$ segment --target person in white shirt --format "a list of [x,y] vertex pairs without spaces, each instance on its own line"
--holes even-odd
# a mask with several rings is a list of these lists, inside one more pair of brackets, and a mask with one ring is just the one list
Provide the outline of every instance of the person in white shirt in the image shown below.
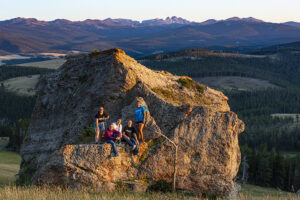
[[[122,119],[118,119],[116,123],[115,121],[113,124],[114,126],[114,130],[119,131],[121,134],[122,132]],[[118,145],[121,146],[122,146],[121,142],[122,136],[121,137],[118,141]]]

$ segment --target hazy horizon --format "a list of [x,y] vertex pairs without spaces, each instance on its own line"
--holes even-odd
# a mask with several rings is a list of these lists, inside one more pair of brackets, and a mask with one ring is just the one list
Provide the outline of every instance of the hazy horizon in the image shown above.
[[162,1],[156,0],[146,2],[136,0],[118,1],[108,2],[110,1],[92,0],[81,1],[79,0],[65,0],[61,1],[57,0],[48,1],[30,0],[26,1],[18,0],[12,0],[10,1],[4,1],[0,2],[1,13],[0,20],[6,20],[19,17],[28,18],[35,18],[39,20],[50,21],[57,19],[65,19],[73,21],[82,21],[86,19],[96,19],[117,18],[130,19],[140,21],[157,18],[164,18],[174,16],[181,17],[190,21],[201,22],[210,19],[220,20],[235,17],[245,18],[250,17],[256,18],[268,22],[273,22],[278,23],[290,21],[300,22],[300,1],[294,0],[263,0],[265,1],[254,0],[246,2],[245,1],[231,0],[226,1],[220,0],[213,0],[209,2],[202,2],[194,0],[178,1],[180,0],[166,0]]
[[229,19],[230,18],[234,18],[237,17],[241,19],[244,18],[249,18],[251,17],[255,19],[265,21],[263,22],[278,23],[292,22],[296,22],[300,23],[300,19],[299,21],[290,20],[279,22],[270,21],[266,21],[262,19],[253,17],[253,16],[244,17],[234,16],[229,17],[229,18],[219,19],[211,18],[205,19],[201,21],[195,21],[189,20],[183,17],[179,16],[168,16],[164,18],[160,18],[156,17],[147,19],[140,20],[127,18],[114,18],[110,17],[104,18],[89,18],[78,20],[73,20],[65,18],[58,18],[47,20],[45,20],[33,17],[25,17],[20,16],[16,17],[7,19],[0,19],[0,21],[4,21],[9,20],[20,18],[27,19],[35,19],[39,21],[43,21],[48,22],[58,20],[67,20],[75,22],[78,21],[93,20],[97,20],[116,19],[124,19],[128,20],[137,21],[140,23],[145,20],[161,19],[165,20],[168,17],[172,18],[173,17],[181,18],[188,21],[198,23],[204,22],[208,20],[216,20],[220,21]]

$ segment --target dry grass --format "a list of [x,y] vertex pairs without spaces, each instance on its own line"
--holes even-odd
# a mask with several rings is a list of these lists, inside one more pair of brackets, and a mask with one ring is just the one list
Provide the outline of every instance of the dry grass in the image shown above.
[[36,62],[32,62],[28,63],[20,64],[17,66],[30,67],[44,68],[51,69],[57,69],[62,65],[64,64],[66,60],[61,58],[57,59],[55,59],[44,61]]
[[[154,200],[173,199],[206,199],[204,198],[199,198],[192,195],[180,193],[162,193],[156,192],[148,193],[136,193],[128,191],[100,192],[89,190],[90,191],[84,190],[64,189],[57,187],[38,187],[34,186],[26,187],[16,187],[14,184],[15,174],[18,172],[21,159],[17,153],[0,151],[0,182],[2,186],[0,189],[0,199],[11,200],[74,200],[104,200],[108,199],[121,200],[129,200],[133,199],[137,200],[144,199]],[[284,199],[295,200],[300,199],[294,194],[277,190],[272,188],[265,188],[247,184],[242,186],[241,194],[239,199],[244,200],[286,200]]]
[[29,76],[25,76],[8,79],[0,83],[3,83],[6,89],[16,92],[21,95],[34,95],[36,91],[35,90],[36,85],[39,79],[40,75],[33,75]]
[[200,84],[201,83],[196,82],[192,79],[190,77],[182,76],[177,81],[178,84],[168,85],[169,86],[163,88],[159,87],[154,87],[153,86],[152,91],[157,94],[164,99],[176,105],[188,104],[193,105],[199,105],[203,106],[211,104],[211,99],[208,98],[203,95],[204,89],[204,85]]
[[179,199],[198,199],[194,196],[172,193],[166,193],[168,194],[160,193],[145,193],[123,192],[120,191],[116,192],[106,192],[84,191],[80,191],[72,189],[49,188],[31,187],[30,188],[18,187],[12,186],[14,187],[7,187],[0,189],[0,199],[19,200],[24,200],[31,199],[38,200],[66,200],[64,199],[73,200],[108,200],[112,199],[117,200],[129,200],[134,199],[138,200],[147,199],[152,200]]
[[[37,187],[33,186],[25,188],[25,187],[8,186],[6,187],[0,188],[0,199],[17,200],[37,199],[40,200],[63,200],[68,199],[73,200],[107,200],[111,199],[118,200],[129,200],[133,199],[137,200],[146,199],[153,200],[178,199],[206,199],[187,194],[179,193],[163,193],[155,192],[137,193],[125,191],[104,192],[88,191],[69,189],[65,189],[49,187]],[[294,194],[286,192],[281,192],[274,189],[257,187],[258,186],[247,185],[242,188],[242,193],[238,199],[243,200],[295,200],[300,199]]]
[[0,186],[3,185],[14,184],[15,179],[15,175],[18,173],[21,160],[20,155],[14,152],[10,152],[0,151]]

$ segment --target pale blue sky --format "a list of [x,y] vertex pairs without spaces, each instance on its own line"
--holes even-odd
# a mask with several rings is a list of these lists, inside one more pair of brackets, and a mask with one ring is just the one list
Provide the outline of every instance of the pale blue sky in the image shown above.
[[51,20],[61,18],[72,20],[97,19],[104,19],[109,17],[114,18],[127,18],[142,21],[140,20],[155,18],[164,18],[168,16],[176,16],[185,18],[192,21],[203,21],[211,18],[218,19],[224,19],[235,16],[242,17],[248,17],[250,16],[267,21],[275,22],[296,21],[300,22],[300,0],[180,0],[94,0],[0,0],[0,20],[3,20],[18,17],[31,17],[43,20]]

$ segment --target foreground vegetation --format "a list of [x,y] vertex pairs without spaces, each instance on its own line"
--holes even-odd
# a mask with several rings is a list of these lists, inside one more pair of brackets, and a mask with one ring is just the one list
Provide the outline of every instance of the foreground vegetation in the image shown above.
[[[237,178],[241,181],[266,187],[272,187],[294,192],[300,188],[300,119],[294,116],[300,112],[300,54],[292,51],[276,52],[272,55],[247,57],[243,56],[224,56],[206,51],[202,51],[190,53],[185,51],[177,53],[172,53],[164,55],[155,55],[144,58],[141,62],[151,68],[158,70],[165,70],[178,75],[188,75],[201,82],[201,80],[214,80],[206,82],[212,87],[223,91],[229,98],[229,103],[231,110],[237,113],[240,119],[244,121],[246,125],[245,132],[239,135],[239,141],[245,166],[244,171],[244,178],[242,165]],[[263,55],[263,51],[259,54]]]
[[[194,195],[183,193],[166,193],[156,192],[136,193],[129,191],[103,192],[68,189],[64,189],[57,187],[35,187],[37,186],[17,187],[15,184],[16,175],[18,172],[21,159],[17,153],[4,151],[0,151],[0,199],[15,200],[26,200],[30,199],[49,200],[80,199],[78,200],[111,199],[126,199],[149,199],[153,200],[168,199],[207,199],[194,196]],[[297,199],[295,194],[274,189],[261,187],[260,187],[247,184],[243,185],[241,190],[240,199],[250,200],[254,199],[261,200],[275,199],[279,200],[288,199],[292,200]]]
[[[27,188],[21,187],[14,187],[8,187],[0,188],[0,199],[19,200],[35,199],[44,200],[65,200],[63,199],[72,200],[70,199],[78,200],[76,199],[83,200],[108,200],[112,199],[117,200],[133,200],[147,199],[151,200],[180,199],[208,199],[182,193],[164,193],[156,192],[136,193],[128,191],[105,192],[87,191],[83,191],[71,189],[51,188],[31,187]],[[268,188],[262,188],[250,185],[246,185],[242,190],[243,191],[239,198],[239,199],[244,200],[294,200],[299,199],[293,194],[272,189]]]
[[[14,152],[12,152],[0,151],[0,186],[9,185],[13,185],[15,181],[15,175],[18,173],[20,165],[21,160],[20,155]],[[0,198],[1,199],[3,199],[4,198]]]

